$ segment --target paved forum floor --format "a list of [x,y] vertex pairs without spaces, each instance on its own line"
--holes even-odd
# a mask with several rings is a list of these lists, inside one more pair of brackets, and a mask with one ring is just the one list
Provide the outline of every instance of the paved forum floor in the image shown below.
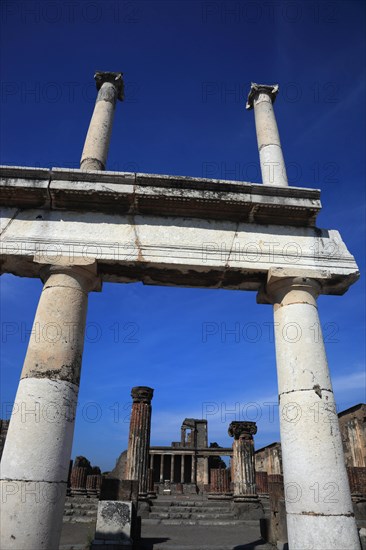
[[[264,543],[261,539],[259,529],[259,522],[249,522],[242,526],[196,526],[164,525],[150,525],[142,527],[141,550],[262,550],[273,550],[273,546]],[[63,527],[60,550],[84,550],[94,535],[95,523],[65,523]]]

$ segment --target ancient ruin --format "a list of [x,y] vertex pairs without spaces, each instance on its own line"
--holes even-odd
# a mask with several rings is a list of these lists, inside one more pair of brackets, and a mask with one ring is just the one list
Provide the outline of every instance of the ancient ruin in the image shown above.
[[[322,336],[314,340],[312,326],[320,327],[316,298],[321,294],[342,295],[358,278],[357,266],[337,230],[316,228],[316,217],[321,208],[319,190],[289,186],[273,106],[279,86],[252,85],[246,107],[254,109],[263,184],[132,173],[104,172],[116,101],[124,99],[122,73],[96,73],[98,96],[82,155],[80,170],[2,167],[2,273],[41,278],[44,284],[34,321],[41,327],[57,322],[62,328],[62,338],[52,343],[31,336],[15,401],[33,410],[36,399],[42,409],[54,402],[62,412],[53,423],[42,417],[38,423],[30,415],[24,423],[14,407],[2,457],[2,487],[1,544],[9,550],[58,549],[65,499],[84,339],[88,293],[101,291],[103,281],[185,286],[258,291],[258,303],[273,305],[279,395],[282,456],[289,546],[293,550],[320,548],[356,550],[360,548],[329,371]],[[331,502],[313,498],[312,485],[323,487],[330,480],[336,485],[336,497]],[[22,497],[36,485],[44,497],[36,503]],[[319,406],[319,420],[314,423],[313,404]]]

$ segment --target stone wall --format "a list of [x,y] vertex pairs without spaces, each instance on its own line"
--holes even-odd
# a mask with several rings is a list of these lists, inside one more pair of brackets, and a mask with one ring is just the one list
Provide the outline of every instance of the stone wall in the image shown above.
[[0,461],[1,459],[7,433],[9,424],[9,420],[1,420],[0,418]]
[[359,404],[339,413],[339,421],[345,457],[345,463],[348,468],[361,468],[366,467],[366,404]]
[[265,472],[269,475],[282,475],[282,460],[281,445],[278,441],[256,451],[255,454],[255,467],[257,472]]

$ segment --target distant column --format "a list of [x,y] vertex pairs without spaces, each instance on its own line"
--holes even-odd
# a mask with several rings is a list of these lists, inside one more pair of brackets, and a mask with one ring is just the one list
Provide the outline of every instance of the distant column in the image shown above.
[[170,480],[173,484],[174,482],[174,474],[175,456],[173,453],[171,456],[171,467]]
[[93,114],[91,119],[82,154],[80,165],[80,169],[84,171],[105,170],[112,129],[115,107],[118,98],[122,102],[124,91],[122,73],[106,72],[96,72],[95,77],[98,94]]
[[278,129],[275,116],[273,109],[273,105],[278,91],[278,85],[264,85],[252,83],[246,106],[247,110],[254,108],[255,121],[263,184],[279,186],[288,186],[288,182],[285,163],[282,151]]
[[131,395],[133,399],[130,424],[129,438],[126,465],[125,477],[129,480],[139,480],[139,497],[147,497],[148,471],[149,450],[150,442],[151,420],[151,402],[154,390],[151,387],[139,386],[132,388]]
[[163,483],[164,481],[164,454],[161,454],[160,471],[160,482]]
[[253,435],[257,432],[256,422],[234,421],[230,424],[228,432],[231,437],[234,437],[233,447],[232,470],[232,478],[234,485],[234,500],[239,501],[246,501],[258,498],[256,491],[255,476],[254,447]]
[[185,481],[185,455],[181,455],[181,483],[184,483]]
[[195,454],[192,454],[191,474],[191,483],[196,483],[196,458]]

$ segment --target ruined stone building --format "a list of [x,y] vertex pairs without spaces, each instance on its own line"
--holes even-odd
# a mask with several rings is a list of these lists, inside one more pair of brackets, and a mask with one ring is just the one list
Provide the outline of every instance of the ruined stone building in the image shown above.
[[358,404],[339,413],[339,421],[345,457],[345,462],[347,467],[366,467],[366,404]]
[[210,482],[210,462],[222,456],[232,456],[232,448],[227,448],[208,446],[207,420],[187,418],[183,422],[181,428],[181,439],[177,442],[172,442],[172,446],[152,446],[149,451],[153,482],[156,490],[156,485],[163,484],[173,492],[183,492],[187,493],[208,490]]
[[9,420],[1,420],[0,418],[0,461],[1,459],[7,433],[9,424]]

